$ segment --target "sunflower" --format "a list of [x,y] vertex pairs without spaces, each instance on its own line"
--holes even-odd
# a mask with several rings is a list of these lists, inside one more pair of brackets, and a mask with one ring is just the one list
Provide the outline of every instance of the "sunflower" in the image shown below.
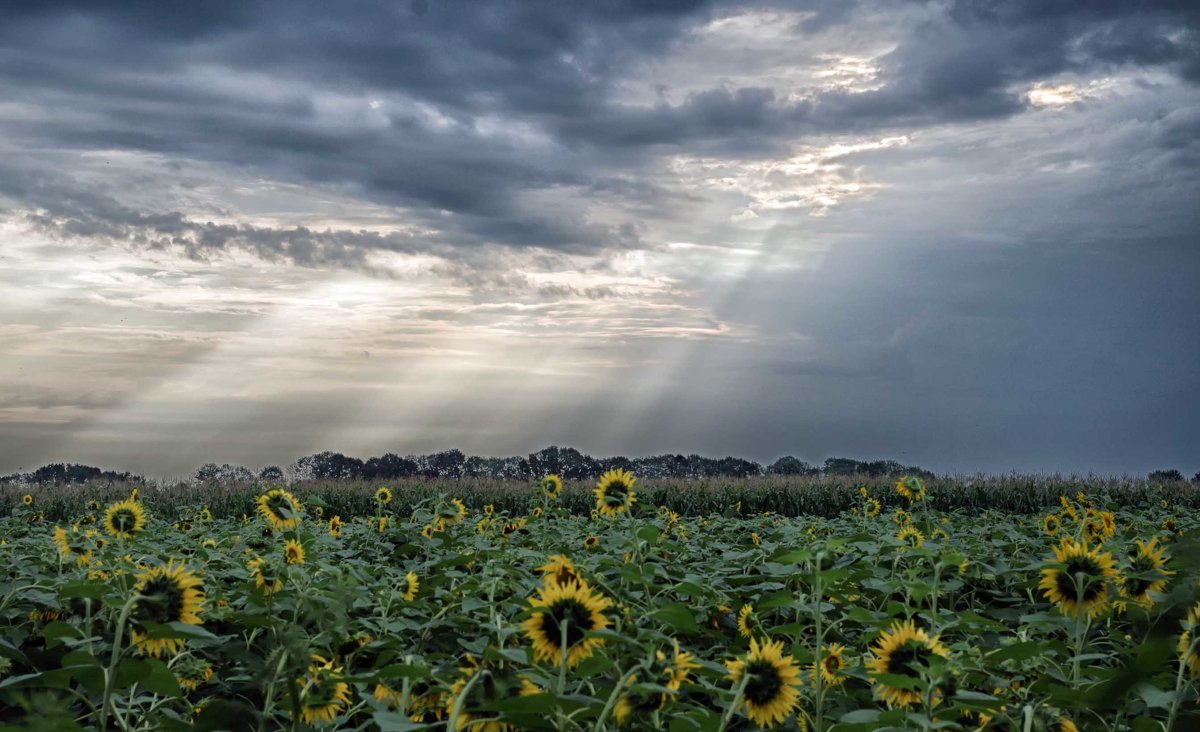
[[1175,519],[1169,517],[1162,522],[1161,527],[1163,530],[1173,535],[1183,533],[1178,528]]
[[446,699],[444,692],[437,690],[430,690],[422,684],[416,684],[413,689],[422,691],[419,694],[415,690],[406,712],[409,716],[410,721],[429,724],[440,721],[444,718]]
[[[474,657],[468,656],[468,666],[459,669],[464,675],[452,685],[449,696],[445,699],[446,709],[452,714],[455,706],[458,706],[457,730],[467,732],[517,732],[518,727],[499,720],[496,716],[497,712],[485,710],[489,706],[498,701],[512,698],[536,695],[542,693],[541,689],[524,675],[517,674],[510,669],[484,669]],[[485,674],[467,690],[467,684],[471,676],[481,672]]]
[[892,519],[895,524],[899,526],[903,526],[911,523],[912,515],[903,509],[898,508],[893,512]]
[[402,598],[407,602],[412,602],[416,597],[418,593],[420,585],[418,575],[412,571],[408,571],[405,576],[405,590]]
[[532,508],[531,515],[532,518],[540,518],[543,512],[542,508],[539,506]]
[[379,517],[377,523],[377,532],[381,534],[386,532],[388,525],[389,521],[389,517],[383,516],[385,517]]
[[194,690],[200,686],[211,681],[214,676],[213,668],[208,662],[192,657],[186,657],[175,664],[173,670],[177,682],[183,689]]
[[71,613],[64,610],[42,609],[35,609],[30,611],[28,616],[31,621],[47,623],[60,620],[64,621],[71,617]]
[[903,527],[896,535],[897,539],[906,543],[913,547],[918,548],[922,546],[925,540],[924,536],[917,528],[910,524]]
[[452,498],[447,505],[442,507],[437,520],[440,526],[453,525],[458,523],[465,519],[467,512],[465,504],[459,498]]
[[867,499],[866,503],[867,507],[865,511],[865,515],[872,518],[877,516],[881,513],[882,505],[878,499],[872,497]]
[[272,489],[257,499],[258,510],[272,528],[282,530],[292,530],[301,522],[303,507],[291,493],[282,489]]
[[146,521],[144,510],[139,502],[129,499],[111,504],[105,511],[103,525],[106,532],[115,538],[124,539],[132,539],[145,528]]
[[877,694],[889,707],[904,707],[920,702],[921,696],[917,690],[890,686],[878,677],[882,675],[898,675],[920,680],[922,668],[928,665],[934,655],[949,659],[949,652],[936,635],[931,638],[924,629],[917,629],[913,620],[902,623],[894,623],[890,631],[883,632],[871,650],[873,657],[866,664]]
[[612,710],[613,719],[619,727],[623,727],[629,719],[636,713],[640,715],[648,715],[660,708],[660,702],[657,695],[630,689],[639,682],[637,674],[631,674],[624,680],[624,685],[627,690],[622,692]]
[[584,543],[584,548],[591,550],[597,548],[599,545],[599,537],[594,535],[585,538]]
[[301,720],[307,724],[316,726],[331,724],[341,710],[351,702],[349,685],[343,680],[342,667],[333,667],[333,661],[313,654],[307,674],[296,682],[300,688]]
[[1065,717],[1060,717],[1055,724],[1050,727],[1053,732],[1079,732],[1078,728],[1073,721]]
[[799,703],[800,667],[792,656],[783,654],[783,642],[764,639],[761,645],[751,637],[749,653],[742,659],[727,661],[725,665],[728,671],[726,678],[739,685],[744,677],[749,680],[744,689],[740,704],[752,722],[766,728],[782,722],[795,710]]
[[338,537],[342,536],[343,526],[343,522],[339,515],[336,515],[329,520],[328,529],[329,536]]
[[754,634],[761,630],[761,623],[751,604],[743,604],[739,610],[737,620],[737,628],[740,635],[745,638],[753,640]]
[[920,478],[913,476],[902,476],[896,484],[896,491],[911,503],[924,499],[926,493],[924,483]]
[[[535,659],[559,664],[565,651],[569,667],[574,667],[604,643],[603,639],[585,637],[588,632],[607,628],[610,622],[602,612],[612,604],[612,600],[592,591],[584,581],[573,581],[565,584],[547,583],[538,589],[538,596],[528,600],[534,613],[522,623],[524,634],[532,642]],[[564,626],[566,633],[566,647],[562,647]]]
[[[432,723],[440,721],[444,718],[445,706],[445,696],[442,691],[431,688],[428,684],[418,681],[411,687],[409,703],[405,711],[411,721],[421,723]],[[393,709],[399,706],[402,700],[402,694],[382,683],[378,683],[373,692],[373,696],[376,701],[383,702]]]
[[25,506],[29,506],[33,504],[33,498],[31,494],[26,494],[22,496],[22,502]]
[[420,533],[422,537],[428,539],[432,538],[434,532],[434,528],[432,524],[423,527]]
[[1200,603],[1198,603],[1188,610],[1186,618],[1183,624],[1185,629],[1181,635],[1177,647],[1181,662],[1185,663],[1192,676],[1200,676],[1200,651],[1192,642],[1193,635],[1200,624]]
[[[681,650],[677,640],[672,638],[672,655],[668,664],[666,654],[661,650],[656,651],[656,660],[660,666],[665,666],[660,673],[667,678],[662,685],[673,691],[677,692],[687,680],[690,673],[696,669],[700,668],[700,664],[696,662],[694,654]],[[667,700],[664,694],[663,703]]]
[[1148,544],[1140,540],[1136,540],[1136,549],[1129,552],[1129,565],[1119,583],[1119,591],[1121,595],[1147,609],[1154,603],[1149,593],[1164,594],[1169,577],[1175,573],[1166,569],[1166,563],[1170,559],[1163,548],[1156,548],[1158,539],[1153,537]]
[[494,504],[486,504],[483,508],[483,512],[487,517],[491,517],[494,513],[495,507],[494,509]]
[[261,557],[254,557],[248,564],[248,568],[255,581],[256,587],[260,588],[264,595],[268,596],[282,590],[283,584],[281,580],[265,562]]
[[1047,535],[1052,537],[1058,534],[1061,529],[1061,521],[1057,514],[1049,513],[1043,519],[1042,524],[1043,530]]
[[507,523],[501,528],[501,537],[507,537],[525,531],[528,522],[526,518],[522,517],[516,521]]
[[564,585],[572,581],[577,581],[581,579],[572,561],[564,555],[558,554],[549,557],[547,563],[537,568],[547,582],[552,581],[560,585]]
[[839,685],[845,681],[846,676],[842,674],[842,670],[845,666],[844,654],[845,648],[842,644],[833,643],[825,647],[824,652],[819,664],[814,663],[812,670],[814,679],[818,673],[825,684],[831,687]]
[[544,477],[540,482],[540,487],[542,492],[547,498],[556,499],[560,496],[563,488],[563,481],[557,474],[551,474]]
[[94,530],[81,531],[76,525],[68,529],[57,526],[51,538],[59,550],[60,556],[64,561],[73,560],[78,566],[83,567],[91,563],[93,552],[96,547],[95,543],[97,534]]
[[636,492],[632,489],[637,480],[629,471],[622,469],[613,469],[604,473],[600,478],[596,487],[593,492],[596,498],[595,510],[598,515],[610,518],[615,517],[631,509],[636,500]]
[[393,493],[386,487],[380,487],[375,491],[374,496],[376,503],[382,505],[386,505],[391,503],[393,499]]
[[751,532],[751,541],[755,546],[759,546],[761,544],[761,540],[757,532]]
[[1099,512],[1098,517],[1103,528],[1103,534],[1107,537],[1111,537],[1115,535],[1116,531],[1116,521],[1115,516],[1112,512],[1106,511]]
[[305,551],[302,545],[295,540],[290,539],[285,542],[284,551],[284,556],[286,564],[291,565],[305,564]]
[[[1054,561],[1066,567],[1048,567],[1041,570],[1042,578],[1038,585],[1049,602],[1057,603],[1062,614],[1093,617],[1102,612],[1107,602],[1109,583],[1118,575],[1111,555],[1089,547],[1086,543],[1078,543],[1066,537],[1054,550]],[[1082,592],[1077,592],[1076,583],[1077,574],[1081,583]]]
[[200,580],[181,563],[176,565],[173,560],[166,565],[152,568],[138,575],[135,591],[139,596],[132,608],[131,620],[133,625],[132,641],[140,653],[158,657],[175,654],[182,648],[184,641],[180,638],[148,638],[144,630],[139,629],[142,622],[165,624],[176,622],[192,625],[202,624],[199,614],[203,606],[204,596]]
[[1073,521],[1077,521],[1079,517],[1077,512],[1073,504],[1068,497],[1064,495],[1060,495],[1059,502],[1063,510]]

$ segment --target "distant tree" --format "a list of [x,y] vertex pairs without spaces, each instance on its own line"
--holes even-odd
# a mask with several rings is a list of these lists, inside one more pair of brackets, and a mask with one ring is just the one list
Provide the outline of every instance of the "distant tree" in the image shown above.
[[597,460],[596,471],[599,474],[609,470],[620,469],[632,471],[636,467],[633,461],[623,456],[614,456],[616,457],[605,458]]
[[580,480],[595,476],[600,471],[600,464],[593,458],[573,448],[560,448],[556,446],[549,446],[529,455],[527,463],[532,477],[539,478],[546,475],[555,474],[565,479]]
[[766,473],[770,475],[816,475],[821,471],[796,457],[788,455],[780,458],[767,467]]
[[417,460],[421,474],[429,478],[457,478],[462,477],[466,456],[457,448],[429,455],[420,456]]
[[361,460],[336,453],[327,451],[298,459],[294,465],[294,473],[299,480],[345,479],[357,479],[362,478],[364,465]]
[[827,475],[851,475],[864,472],[863,465],[860,461],[846,458],[829,458],[824,461],[822,472]]
[[1168,469],[1166,470],[1155,470],[1148,475],[1148,480],[1154,482],[1181,482],[1185,480],[1183,475],[1178,469]]
[[198,468],[194,476],[194,480],[199,483],[211,483],[216,481],[220,471],[220,466],[214,463],[207,463]]
[[132,476],[127,472],[120,473],[111,471],[106,471],[96,467],[83,465],[58,463],[42,466],[26,476],[18,476],[29,482],[40,484],[68,484],[99,480],[116,481],[129,481]]
[[752,476],[757,476],[763,474],[763,468],[758,463],[740,458],[730,456],[721,459],[718,463],[717,470],[718,475],[736,477],[742,478]]
[[386,453],[385,455],[368,459],[364,465],[363,472],[363,477],[370,480],[383,480],[410,477],[418,474],[419,468],[417,461],[409,457],[402,457],[393,453]]
[[1200,472],[1198,472],[1193,476],[1192,481],[1193,483],[1200,484]]
[[197,470],[194,478],[197,483],[224,483],[249,482],[254,480],[254,475],[246,467],[224,464],[219,466],[213,463],[207,463]]
[[266,483],[279,483],[284,481],[285,477],[282,468],[272,465],[263,468],[258,475],[259,481]]

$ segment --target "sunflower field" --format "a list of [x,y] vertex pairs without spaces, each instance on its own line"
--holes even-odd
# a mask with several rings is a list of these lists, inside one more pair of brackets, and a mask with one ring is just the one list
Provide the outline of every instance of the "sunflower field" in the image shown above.
[[100,502],[43,506],[41,496],[18,495],[0,524],[0,728],[18,730],[607,730],[611,729],[724,730],[1200,730],[1200,525],[1191,495],[1064,491],[1050,509],[1034,513],[957,506],[919,478],[849,489],[825,515],[782,515],[757,495],[691,511],[623,470],[612,470],[590,487],[590,511],[581,513],[555,475],[482,506],[450,492],[400,498],[395,487],[378,487],[352,511],[314,486],[263,486],[245,499],[196,493],[194,503],[164,502],[143,488]]

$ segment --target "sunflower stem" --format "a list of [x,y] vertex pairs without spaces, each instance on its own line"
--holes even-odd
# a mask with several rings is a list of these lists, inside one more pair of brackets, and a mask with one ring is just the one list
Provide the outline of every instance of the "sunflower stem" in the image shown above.
[[565,688],[569,654],[567,645],[568,629],[570,618],[564,618],[560,628],[560,656],[558,674],[556,689],[556,694],[560,697],[564,694]]
[[111,659],[109,665],[104,674],[104,686],[100,708],[101,712],[100,729],[107,729],[107,724],[112,697],[116,668],[121,657],[124,629],[133,607],[141,596],[136,592],[126,601],[120,613],[114,633],[114,640]]
[[736,710],[740,704],[750,679],[750,675],[743,670],[735,695],[724,714],[717,732],[725,732]]
[[1086,612],[1083,607],[1083,599],[1085,576],[1083,572],[1076,572],[1073,578],[1075,587],[1075,625],[1074,654],[1072,660],[1072,686],[1078,686],[1080,678],[1081,668],[1080,656],[1082,652],[1086,631],[1084,625]]
[[1184,650],[1179,659],[1179,666],[1177,672],[1173,698],[1167,721],[1164,729],[1168,731],[1173,729],[1174,722],[1177,716],[1182,696],[1182,690],[1185,673],[1188,665],[1188,660],[1197,650],[1200,643],[1200,635],[1191,638],[1190,644]]
[[628,674],[620,673],[617,682],[608,698],[604,707],[593,728],[593,732],[602,732],[604,725],[616,704],[620,694],[626,684],[627,680],[633,677],[633,673]]
[[462,712],[463,703],[474,685],[482,676],[489,673],[486,669],[481,669],[473,674],[456,697],[453,702],[451,709],[451,714],[447,724],[447,730],[458,730],[459,726],[458,719]]
[[822,608],[823,586],[821,569],[825,551],[818,551],[815,558],[814,596],[815,649],[813,655],[815,710],[815,728],[816,732],[823,730],[823,708],[824,692],[820,670],[822,659],[822,652],[824,632]]

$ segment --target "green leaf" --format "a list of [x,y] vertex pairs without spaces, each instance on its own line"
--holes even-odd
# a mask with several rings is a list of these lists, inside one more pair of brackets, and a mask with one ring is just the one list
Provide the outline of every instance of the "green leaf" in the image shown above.
[[660,528],[650,525],[640,527],[635,533],[638,539],[652,546],[658,543],[660,532]]
[[678,631],[685,634],[694,634],[699,630],[692,612],[688,606],[678,602],[667,602],[654,611],[651,616],[663,622]]
[[986,655],[985,660],[991,663],[998,663],[1005,660],[1021,660],[1035,657],[1044,651],[1044,643],[1032,641],[1024,641],[1003,647]]
[[880,715],[880,711],[872,709],[858,709],[843,715],[839,718],[839,722],[847,724],[871,724],[877,721]]
[[182,695],[180,687],[174,675],[163,662],[155,659],[150,659],[146,661],[147,670],[140,683],[150,691],[161,696],[172,697],[177,697]]

